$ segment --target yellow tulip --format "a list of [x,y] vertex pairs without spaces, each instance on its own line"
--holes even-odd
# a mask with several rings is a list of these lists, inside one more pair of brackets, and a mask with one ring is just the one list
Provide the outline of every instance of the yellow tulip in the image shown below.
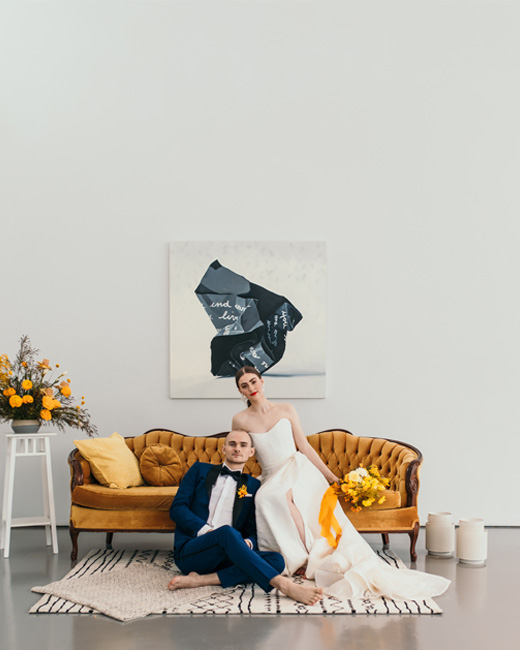
[[40,417],[44,420],[48,421],[51,420],[52,416],[50,410],[44,409],[42,409],[40,413]]
[[33,397],[30,395],[24,395],[22,399],[23,401],[23,403],[33,403],[34,401]]
[[20,396],[15,394],[10,397],[9,402],[10,406],[14,408],[18,408],[19,407],[23,404],[23,400]]
[[60,408],[61,406],[61,404],[59,400],[55,399],[53,401],[53,408]]
[[5,388],[3,392],[4,396],[9,397],[15,395],[16,393],[15,389],[11,387]]
[[60,390],[61,394],[65,396],[66,397],[70,397],[71,395],[71,389],[69,385],[67,384],[68,385],[64,385]]
[[25,379],[27,380],[22,381],[22,388],[25,390],[30,390],[33,386],[33,384],[31,380]]

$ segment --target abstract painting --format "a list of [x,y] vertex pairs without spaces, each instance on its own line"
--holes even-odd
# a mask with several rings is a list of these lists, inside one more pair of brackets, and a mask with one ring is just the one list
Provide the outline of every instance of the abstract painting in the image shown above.
[[173,242],[170,246],[170,328],[171,398],[237,398],[234,374],[243,365],[253,366],[265,377],[267,398],[325,397],[326,305],[326,248],[324,242]]

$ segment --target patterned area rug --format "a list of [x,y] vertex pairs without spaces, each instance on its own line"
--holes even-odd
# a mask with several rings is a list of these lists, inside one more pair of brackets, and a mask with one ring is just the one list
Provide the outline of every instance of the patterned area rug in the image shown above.
[[[30,613],[88,614],[101,613],[121,621],[127,621],[153,614],[183,615],[194,614],[211,615],[250,614],[260,615],[279,614],[326,614],[330,615],[375,614],[439,614],[443,612],[432,599],[400,601],[386,598],[340,600],[334,597],[326,596],[314,606],[307,606],[294,601],[275,590],[266,595],[257,585],[241,585],[225,589],[215,586],[169,591],[166,587],[172,576],[179,571],[174,563],[172,551],[150,551],[93,550],[61,580],[42,587],[34,587],[31,591],[45,595],[30,609]],[[405,566],[396,555],[387,551],[378,551],[379,556],[392,565],[399,567]],[[306,582],[301,577],[294,576],[295,582]]]

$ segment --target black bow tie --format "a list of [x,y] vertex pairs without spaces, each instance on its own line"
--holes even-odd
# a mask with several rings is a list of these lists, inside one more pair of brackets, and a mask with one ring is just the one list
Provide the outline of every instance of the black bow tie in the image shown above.
[[223,465],[220,472],[220,475],[225,476],[230,476],[235,480],[238,482],[241,476],[242,472],[238,470],[234,471],[230,470],[227,466]]

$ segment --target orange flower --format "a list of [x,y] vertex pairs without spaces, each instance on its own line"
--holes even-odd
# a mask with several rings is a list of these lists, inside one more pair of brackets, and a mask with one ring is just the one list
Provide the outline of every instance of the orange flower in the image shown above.
[[46,409],[42,409],[40,413],[40,417],[44,420],[48,421],[51,420],[52,416],[50,411]]
[[50,364],[50,360],[48,359],[42,359],[44,360],[40,362],[39,361],[38,366],[40,369],[51,370]]
[[51,397],[47,395],[45,395],[42,400],[42,403],[45,409],[52,410],[55,406],[53,397]]
[[15,395],[16,393],[15,389],[11,387],[5,388],[3,392],[4,396],[9,397]]
[[61,404],[59,400],[55,399],[53,401],[53,408],[60,408],[61,406]]
[[24,395],[22,398],[23,403],[33,403],[34,401],[33,397],[30,395]]
[[53,398],[54,393],[52,388],[46,388],[42,390],[43,394],[51,398]]
[[16,408],[20,407],[23,403],[23,402],[22,398],[18,395],[14,394],[16,395],[11,396],[9,400],[9,403],[11,407]]
[[22,381],[22,388],[25,390],[30,390],[33,386],[33,384],[31,380],[27,379]]
[[69,385],[67,384],[66,383],[60,390],[61,394],[66,397],[70,397],[71,395],[71,389]]

